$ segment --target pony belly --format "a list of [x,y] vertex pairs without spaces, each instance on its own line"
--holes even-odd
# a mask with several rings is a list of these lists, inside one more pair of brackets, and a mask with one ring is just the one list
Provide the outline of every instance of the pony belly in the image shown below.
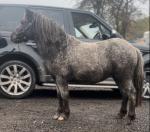
[[91,72],[93,73],[89,72],[85,72],[84,74],[78,74],[74,75],[74,76],[71,80],[70,82],[82,84],[94,84],[104,80],[110,76],[103,75],[98,72]]

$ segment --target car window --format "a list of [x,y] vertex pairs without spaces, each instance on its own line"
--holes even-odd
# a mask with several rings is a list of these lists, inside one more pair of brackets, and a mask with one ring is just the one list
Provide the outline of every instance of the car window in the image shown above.
[[85,38],[81,32],[76,28],[73,29],[75,29],[76,37],[81,38]]
[[[0,7],[0,31],[14,31],[17,26],[19,25],[20,21],[22,18],[24,14],[25,10],[25,8],[23,7]],[[64,24],[62,12],[60,11],[55,11],[47,9],[31,9],[37,12],[39,12],[49,17],[57,22],[58,24],[62,26],[62,28],[64,28]]]
[[47,16],[51,19],[55,21],[58,25],[62,26],[63,30],[64,29],[64,25],[63,14],[62,12],[58,10],[44,9],[34,8],[33,10],[39,13],[43,14]]
[[22,19],[25,9],[21,7],[0,7],[0,31],[11,31],[15,30],[16,26],[18,26],[18,23],[19,25],[21,19]]
[[102,36],[103,34],[108,36],[109,38],[111,34],[111,31],[110,31],[95,18],[92,16],[88,14],[78,13],[74,13],[73,11],[72,15],[74,26],[75,36],[79,38],[94,39],[103,39]]

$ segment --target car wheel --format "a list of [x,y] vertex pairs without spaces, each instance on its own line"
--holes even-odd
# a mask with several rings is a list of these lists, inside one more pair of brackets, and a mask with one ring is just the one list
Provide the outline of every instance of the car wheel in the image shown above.
[[27,64],[21,61],[9,61],[0,66],[0,92],[6,97],[10,98],[14,98],[18,99],[19,98],[23,98],[27,96],[32,92],[35,87],[35,74],[32,68]]
[[148,99],[150,99],[150,69],[148,68],[146,68],[145,73],[145,78],[143,88],[143,93],[142,94],[143,98]]

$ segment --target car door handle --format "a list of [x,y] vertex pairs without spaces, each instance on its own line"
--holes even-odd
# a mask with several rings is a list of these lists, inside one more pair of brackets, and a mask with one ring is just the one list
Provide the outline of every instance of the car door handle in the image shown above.
[[26,45],[31,46],[36,46],[36,43],[32,42],[27,42]]

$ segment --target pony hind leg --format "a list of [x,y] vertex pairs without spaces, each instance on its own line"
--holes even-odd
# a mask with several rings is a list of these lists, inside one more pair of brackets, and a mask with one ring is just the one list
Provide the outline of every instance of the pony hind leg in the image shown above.
[[135,99],[136,95],[136,92],[133,84],[132,79],[127,79],[129,80],[124,80],[120,83],[122,95],[123,97],[122,104],[120,109],[120,113],[119,114],[121,118],[125,116],[127,113],[127,106],[129,100],[129,104],[128,117],[128,124],[130,124],[133,119],[134,121],[135,117],[135,112],[136,98]]
[[136,116],[135,112],[136,102],[136,91],[134,86],[132,82],[131,84],[131,88],[128,90],[130,90],[128,94],[129,98],[129,107],[128,116],[129,122],[130,124],[132,120],[135,120]]
[[128,99],[128,95],[124,92],[122,94],[122,102],[120,110],[117,117],[120,119],[121,119],[126,116],[127,112]]
[[127,112],[128,98],[128,87],[129,83],[125,81],[120,82],[122,81],[120,80],[119,80],[115,78],[116,79],[114,79],[119,88],[122,95],[122,101],[120,110],[118,114],[117,113],[117,118],[121,119],[126,116]]
[[128,116],[129,120],[134,120],[135,118],[135,107],[136,97],[135,99],[136,95],[136,92],[133,84],[132,79],[126,79],[122,81],[119,81],[119,83],[116,82],[120,88],[122,95],[122,102],[119,114],[118,114],[120,118],[122,118],[127,114],[127,110],[128,100],[129,102],[129,107]]
[[61,77],[60,76],[56,77],[57,92],[59,105],[56,113],[53,117],[53,119],[58,120],[64,120],[68,118],[70,114],[69,104],[68,99],[69,93],[68,89],[68,85],[64,79]]

